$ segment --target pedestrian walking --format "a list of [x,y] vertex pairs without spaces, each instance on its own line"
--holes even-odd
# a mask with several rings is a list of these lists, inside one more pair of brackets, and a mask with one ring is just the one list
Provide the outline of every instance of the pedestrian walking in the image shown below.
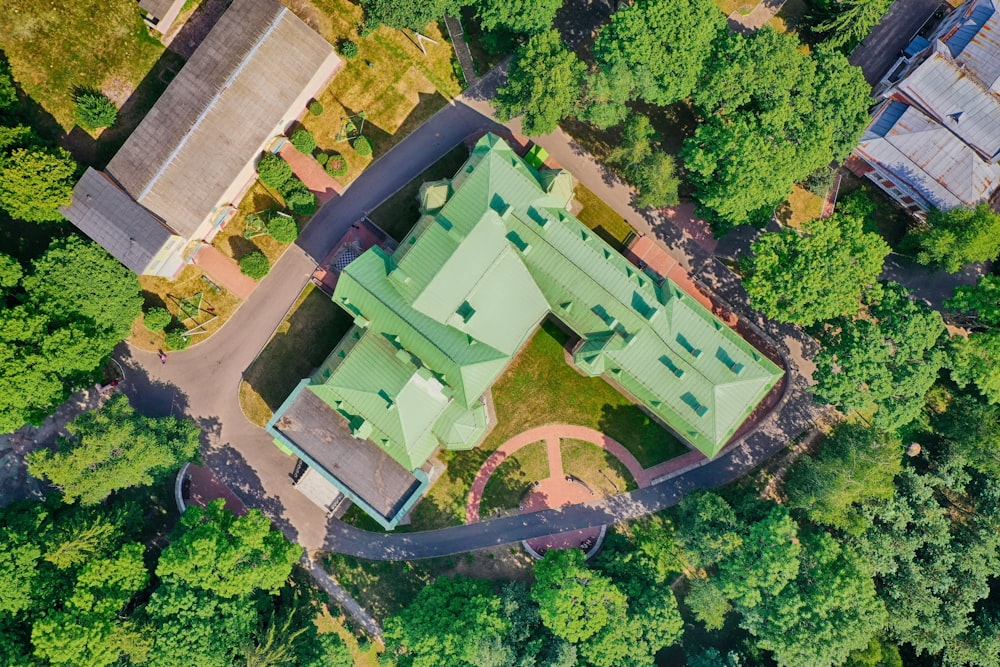
[[158,355],[161,362],[161,364],[166,364],[167,356],[162,350],[158,350]]

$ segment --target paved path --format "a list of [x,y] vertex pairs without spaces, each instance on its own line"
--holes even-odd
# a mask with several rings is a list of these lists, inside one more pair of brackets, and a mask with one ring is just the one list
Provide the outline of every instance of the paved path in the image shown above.
[[[808,397],[805,380],[797,373],[784,408],[738,445],[715,460],[655,486],[600,501],[423,533],[378,534],[360,530],[330,518],[290,485],[294,460],[278,451],[264,431],[247,422],[239,407],[237,393],[242,374],[262,349],[305,284],[316,265],[353,223],[472,133],[500,127],[483,113],[502,73],[494,72],[457,100],[447,106],[371,166],[336,199],[323,208],[223,328],[207,340],[185,351],[173,353],[166,365],[160,365],[154,354],[121,346],[116,353],[128,373],[123,387],[138,409],[149,415],[186,414],[197,420],[204,430],[204,459],[247,505],[264,510],[287,535],[311,551],[324,548],[366,558],[407,559],[453,554],[553,533],[616,522],[656,511],[677,502],[683,493],[694,488],[721,486],[741,476],[780,449],[812,422],[817,410]],[[538,140],[557,160],[643,233],[655,235],[683,266],[731,303],[743,306],[747,300],[737,278],[673,226],[660,212],[638,211],[631,206],[632,192],[564,134],[558,131]],[[786,332],[793,338],[793,352],[809,355],[809,341],[794,341],[794,330],[770,331],[780,340]]]
[[298,151],[289,141],[285,141],[279,149],[278,153],[291,167],[293,172],[317,198],[320,205],[324,205],[342,192],[344,188],[327,173],[325,169],[311,156]]
[[227,289],[242,300],[247,299],[256,287],[257,281],[242,273],[237,262],[225,255],[214,246],[206,243],[201,246],[194,258],[194,262],[215,283]]
[[382,630],[377,620],[373,617],[322,567],[305,554],[300,560],[300,564],[307,570],[316,582],[326,590],[329,595],[341,605],[350,616],[362,626],[366,634],[370,638],[382,641]]

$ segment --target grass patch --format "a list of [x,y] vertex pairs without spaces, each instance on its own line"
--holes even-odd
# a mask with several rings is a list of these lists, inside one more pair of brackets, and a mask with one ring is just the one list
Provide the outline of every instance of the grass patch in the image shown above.
[[[454,71],[452,46],[438,24],[430,24],[424,33],[439,43],[426,43],[427,56],[401,31],[381,27],[366,38],[358,36],[357,27],[363,17],[359,5],[343,0],[313,0],[313,5],[323,14],[318,22],[320,33],[334,45],[347,38],[358,44],[359,54],[347,62],[318,100],[325,108],[319,116],[307,114],[301,123],[315,135],[320,150],[336,150],[344,155],[349,166],[348,176],[337,180],[345,184],[357,177],[371,161],[385,152],[461,92],[462,86]],[[347,142],[336,142],[342,118],[354,115],[361,111],[367,114],[364,131],[374,147],[374,156],[359,156]]]
[[346,620],[343,615],[334,616],[327,606],[323,606],[315,619],[318,630],[321,634],[336,633],[344,640],[350,652],[354,667],[379,667],[378,657],[380,652],[378,646],[371,642],[364,647],[359,644],[357,636],[345,625]]
[[[248,191],[241,202],[236,213],[221,232],[213,239],[213,245],[228,257],[237,261],[242,257],[256,250],[262,251],[273,267],[289,244],[281,244],[268,234],[257,236],[252,239],[247,239],[243,236],[246,225],[246,218],[248,214],[270,208],[285,211],[282,203],[258,180]],[[301,231],[302,223],[298,222]]]
[[745,6],[747,3],[742,0],[715,0],[715,3],[723,13],[727,16]]
[[525,495],[535,482],[547,478],[550,474],[545,442],[536,442],[525,446],[508,457],[494,472],[488,481],[484,491],[480,506],[480,517],[490,517],[496,510],[506,510],[518,507]]
[[464,144],[460,144],[447,153],[439,160],[418,175],[370,213],[367,217],[400,243],[419,218],[420,214],[418,197],[419,189],[424,182],[453,177],[470,155]]
[[533,560],[518,546],[510,545],[479,550],[458,556],[397,562],[387,561],[372,561],[335,553],[326,554],[322,561],[326,569],[371,613],[380,621],[397,612],[405,605],[413,601],[418,592],[436,578],[444,576],[467,576],[498,581],[529,580],[533,571]]
[[[135,0],[10,0],[0,14],[0,48],[10,60],[15,78],[34,103],[26,105],[33,121],[47,133],[63,141],[79,160],[86,162],[104,161],[120,146],[166,86],[166,70],[178,71],[184,59],[166,50],[143,23]],[[117,126],[103,132],[93,134],[79,129],[66,136],[75,127],[73,93],[77,88],[94,88],[106,94],[121,109]]]
[[774,214],[782,224],[801,230],[803,224],[819,218],[822,212],[824,202],[823,198],[796,184],[791,194],[786,202],[779,206]]
[[687,452],[688,448],[603,379],[583,377],[565,361],[563,348],[569,336],[550,321],[545,323],[492,388],[497,417],[496,427],[479,447],[467,452],[443,452],[441,458],[448,464],[445,473],[412,512],[414,528],[427,529],[464,523],[466,497],[472,481],[489,454],[514,435],[530,428],[550,423],[565,423],[586,426],[605,433],[627,447],[645,468]]
[[[205,332],[190,337],[192,344],[205,340],[225,324],[242,302],[238,297],[223,288],[217,293],[202,279],[205,274],[196,265],[186,265],[176,280],[152,276],[138,276],[144,299],[143,312],[153,307],[166,307],[176,318],[179,311],[177,299],[190,297],[200,292],[204,293],[202,307],[207,310],[210,306],[217,317],[206,325]],[[164,332],[151,332],[145,327],[140,316],[134,323],[128,342],[142,349],[152,351],[165,348]],[[193,321],[187,320],[184,325],[194,327]],[[203,315],[203,319],[207,319],[210,315]]]
[[625,249],[628,239],[635,234],[633,228],[617,213],[594,193],[582,184],[578,184],[574,191],[575,198],[582,207],[576,215],[578,219],[599,236],[617,250],[621,252]]
[[597,496],[609,496],[637,489],[637,485],[626,467],[611,453],[591,443],[570,439],[563,439],[560,446],[564,472],[583,481]]
[[252,423],[263,426],[301,380],[309,375],[324,360],[350,327],[352,321],[350,316],[310,283],[299,296],[269,342],[245,374],[239,390],[240,403],[245,415]]

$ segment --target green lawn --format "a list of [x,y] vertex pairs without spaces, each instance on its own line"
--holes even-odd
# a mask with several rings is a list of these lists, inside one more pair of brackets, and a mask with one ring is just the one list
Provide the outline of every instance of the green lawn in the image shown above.
[[480,506],[480,517],[489,518],[497,509],[504,510],[516,508],[534,483],[549,476],[548,459],[544,442],[537,442],[525,446],[510,456],[496,469],[485,487]]
[[400,243],[420,217],[418,197],[420,187],[424,182],[453,177],[470,155],[464,144],[460,144],[447,153],[439,160],[418,175],[369,214],[369,218]]
[[272,338],[247,371],[240,385],[239,395],[242,408],[252,423],[263,426],[301,380],[306,377],[324,360],[350,327],[352,323],[350,316],[334,304],[327,296],[310,284],[305,288]]
[[563,348],[569,336],[552,323],[547,321],[492,388],[498,422],[483,444],[471,451],[441,453],[448,467],[441,478],[412,512],[414,527],[422,530],[464,523],[466,498],[473,478],[490,453],[511,437],[527,429],[549,423],[566,423],[587,426],[603,432],[626,446],[646,468],[687,452],[687,447],[601,378],[590,378],[580,375],[565,361]]
[[578,219],[619,252],[623,251],[628,241],[636,232],[619,214],[584,185],[578,184],[574,191],[575,198],[582,207],[576,215]]
[[626,467],[614,456],[606,450],[587,442],[569,439],[562,439],[561,444],[562,459],[564,472],[581,480],[598,496],[609,496],[633,490],[637,488],[634,480]]

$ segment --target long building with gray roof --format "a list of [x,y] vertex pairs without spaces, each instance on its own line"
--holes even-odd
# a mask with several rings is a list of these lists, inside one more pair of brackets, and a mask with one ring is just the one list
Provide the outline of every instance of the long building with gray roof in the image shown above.
[[[235,0],[102,173],[90,168],[74,191],[73,203],[62,211],[74,224],[137,273],[173,277],[205,241],[209,241],[233,214],[240,198],[254,180],[254,162],[275,136],[282,134],[333,76],[341,62],[330,44],[276,0]],[[108,191],[109,184],[120,191],[113,197]]]

